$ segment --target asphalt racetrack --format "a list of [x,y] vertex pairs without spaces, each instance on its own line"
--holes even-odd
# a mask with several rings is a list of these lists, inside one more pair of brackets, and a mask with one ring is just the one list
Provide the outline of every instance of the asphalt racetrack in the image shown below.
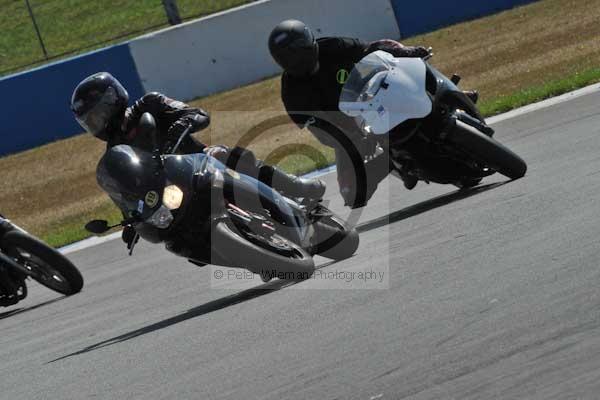
[[[361,217],[361,245],[355,257],[335,264],[319,257],[316,277],[295,285],[276,280],[264,285],[260,280],[209,267],[199,268],[167,253],[161,246],[141,244],[132,258],[118,239],[68,255],[83,272],[86,282],[83,292],[66,299],[32,282],[29,297],[17,306],[0,310],[0,398],[5,399],[395,399],[598,399],[600,392],[600,91],[577,99],[496,123],[497,138],[523,157],[530,167],[525,178],[512,182],[496,174],[468,193],[447,186],[421,184],[408,193],[394,177],[382,186]],[[342,210],[333,176],[327,176],[332,208]]]

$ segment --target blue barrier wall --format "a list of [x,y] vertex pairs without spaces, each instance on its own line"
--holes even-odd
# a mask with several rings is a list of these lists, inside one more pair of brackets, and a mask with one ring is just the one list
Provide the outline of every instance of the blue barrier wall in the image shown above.
[[0,156],[35,147],[59,139],[75,135],[82,132],[82,128],[75,121],[69,107],[71,95],[74,88],[84,77],[99,71],[108,71],[120,80],[127,88],[131,97],[135,99],[144,93],[128,44],[114,46],[22,73],[13,75],[0,79]]
[[[143,96],[145,89],[164,91],[174,97],[185,99],[242,85],[276,73],[279,69],[270,58],[264,41],[273,25],[284,18],[294,17],[304,19],[316,28],[320,34],[344,35],[372,39],[384,37],[410,36],[434,30],[440,27],[529,3],[536,0],[421,0],[416,2],[403,0],[331,0],[328,8],[324,10],[320,0],[263,0],[239,8],[148,35],[128,43],[110,47],[15,75],[0,78],[0,156],[28,149],[83,132],[69,110],[70,95],[77,83],[90,74],[100,71],[109,71],[126,86],[132,99]],[[233,43],[243,50],[234,53],[221,51],[232,46],[218,46],[224,41]],[[243,20],[261,20],[262,24],[244,24]],[[356,23],[367,14],[372,18]],[[251,66],[240,71],[239,65]],[[221,38],[217,43],[209,38]],[[237,28],[245,33],[241,35],[236,32]]]
[[417,1],[397,0],[391,0],[398,23],[402,37],[407,37],[419,34],[433,31],[439,28],[467,20],[476,18],[536,1],[537,0],[462,0],[458,1],[438,0],[421,0]]

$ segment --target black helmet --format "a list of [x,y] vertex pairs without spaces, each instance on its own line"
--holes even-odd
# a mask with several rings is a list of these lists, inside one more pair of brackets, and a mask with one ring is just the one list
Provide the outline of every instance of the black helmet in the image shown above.
[[105,72],[100,72],[88,77],[78,84],[73,93],[71,101],[71,109],[80,125],[87,131],[102,140],[108,140],[107,128],[116,126],[120,121],[127,106],[129,97],[127,92],[120,82],[109,73]]
[[319,67],[319,48],[315,38],[311,30],[303,22],[296,20],[286,20],[277,25],[273,30],[269,38],[269,49],[272,56],[279,65],[286,71],[291,74],[296,76],[311,75],[317,71]]

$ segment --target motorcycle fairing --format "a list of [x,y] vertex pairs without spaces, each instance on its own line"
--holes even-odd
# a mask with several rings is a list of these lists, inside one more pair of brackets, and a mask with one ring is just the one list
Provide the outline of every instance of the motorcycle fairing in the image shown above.
[[204,165],[206,155],[202,153],[197,154],[179,155],[172,155],[164,156],[164,169],[168,184],[175,184],[186,193],[192,191],[193,185],[194,175],[201,170]]
[[463,109],[471,116],[481,122],[485,122],[484,118],[470,98],[466,96],[464,92],[454,83],[430,64],[426,64],[427,74],[431,80],[434,87],[432,92],[430,93],[434,98],[434,109],[437,104],[445,104],[452,107]]
[[[288,201],[280,194],[272,188],[252,177],[227,168],[224,164],[215,158],[202,153],[186,155],[168,155],[164,159],[167,182],[177,184],[186,194],[192,190],[207,190],[193,185],[193,175],[198,177],[197,183],[201,186],[209,181],[211,175],[218,171],[223,179],[223,194],[230,202],[246,210],[260,212],[264,209],[269,210],[273,218],[282,225],[281,229],[285,230],[290,239],[297,241],[306,236],[305,225]],[[187,206],[198,207],[198,204],[192,205]]]
[[395,58],[390,54],[383,51],[377,51],[368,55],[357,63],[343,89],[340,97],[339,108],[345,114],[356,118],[358,124],[363,130],[376,134],[385,134],[395,127],[408,120],[423,118],[430,114],[432,110],[432,102],[426,90],[426,63],[419,58]]
[[[158,201],[153,207],[143,203],[149,191],[154,191],[161,200],[165,185],[176,184],[184,193],[184,207],[202,207],[202,204],[190,204],[189,200],[195,191],[207,189],[198,187],[210,182],[210,177],[218,170],[223,179],[223,192],[228,200],[239,207],[260,212],[266,208],[280,225],[282,229],[291,240],[299,242],[305,237],[307,228],[299,215],[282,195],[270,187],[252,177],[230,170],[218,160],[202,153],[187,155],[166,155],[163,160],[164,168],[157,168],[157,162],[149,152],[126,145],[119,145],[108,149],[97,166],[97,179],[99,184],[109,195],[125,215],[130,215],[134,212],[138,213],[143,221],[151,217],[156,210],[162,206],[162,201]],[[160,230],[145,222],[135,223],[137,230],[144,239],[154,242],[160,241],[162,237]],[[185,217],[186,211],[182,210],[181,217]],[[210,211],[211,204],[206,204]]]
[[154,191],[161,199],[165,178],[162,171],[157,170],[155,161],[150,153],[127,145],[118,145],[108,149],[99,162],[96,171],[97,182],[118,206],[125,215],[130,216],[135,212],[139,213],[144,219],[151,216],[154,208],[143,204],[144,200],[149,192]]
[[269,211],[275,222],[279,223],[278,231],[284,236],[300,245],[307,233],[307,223],[304,219],[302,213],[295,212],[290,202],[274,189],[250,176],[226,169],[223,171],[224,181],[224,194],[228,201],[246,210],[261,212],[265,209]]

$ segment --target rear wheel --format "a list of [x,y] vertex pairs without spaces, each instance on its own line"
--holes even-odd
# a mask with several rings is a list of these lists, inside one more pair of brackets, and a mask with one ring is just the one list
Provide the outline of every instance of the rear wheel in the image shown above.
[[36,238],[22,232],[15,230],[5,234],[2,241],[4,246],[8,249],[7,253],[13,257],[17,262],[22,265],[30,271],[30,276],[41,284],[55,291],[65,295],[72,295],[81,291],[83,284],[83,278],[77,268],[64,256],[59,252]]
[[484,134],[478,130],[460,121],[456,120],[455,125],[449,140],[465,151],[474,158],[500,173],[512,179],[517,179],[523,177],[527,170],[527,166],[524,160],[509,149],[494,139]]
[[260,275],[263,280],[267,281],[275,277],[291,280],[300,280],[309,278],[315,270],[314,263],[311,255],[302,248],[284,237],[274,234],[268,236],[240,229],[236,229],[224,222],[220,222],[214,227],[211,238],[211,244],[213,261],[217,260],[219,264],[236,267],[242,267]]

